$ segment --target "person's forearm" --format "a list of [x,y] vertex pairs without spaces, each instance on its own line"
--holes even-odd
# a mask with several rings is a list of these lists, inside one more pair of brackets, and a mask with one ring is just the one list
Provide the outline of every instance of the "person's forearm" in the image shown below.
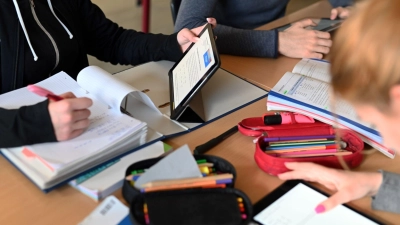
[[382,171],[382,182],[376,194],[372,198],[372,209],[387,211],[396,213],[400,213],[400,194],[399,190],[400,186],[400,175],[384,171]]
[[87,49],[87,53],[103,61],[110,62],[113,64],[135,65],[151,61],[164,60],[168,60],[175,61],[179,59],[182,54],[179,44],[178,45],[176,34],[169,35],[157,34],[147,34],[131,30],[124,29],[108,19],[106,17],[99,7],[88,0],[82,0],[80,2],[82,21],[84,25],[85,48]]
[[[273,30],[271,31],[264,31],[248,30],[235,28],[221,24],[218,24],[218,18],[217,21],[218,26],[214,29],[214,33],[217,37],[216,43],[219,53],[244,56],[267,57],[277,57],[278,53],[277,49],[278,47],[278,43],[277,32]],[[184,28],[194,28],[205,24],[205,19],[213,15],[218,0],[207,0],[206,2],[194,0],[183,0],[180,6],[178,15],[175,26],[175,32],[176,32]]]
[[238,29],[226,26],[221,25],[217,25],[214,32],[217,37],[216,43],[218,48],[219,53],[224,54],[237,55],[241,56],[264,57],[274,58],[278,56],[278,34],[276,30],[263,31],[261,30],[248,30]]
[[344,7],[348,6],[353,5],[354,1],[352,0],[329,0],[330,4],[331,2],[332,7],[340,7],[338,6]]
[[56,139],[47,106],[48,106],[48,100],[35,105],[22,107],[19,109],[9,110],[0,108],[0,148],[14,147],[31,144],[56,141]]
[[119,42],[124,46],[116,46],[116,50],[117,54],[113,58],[112,63],[127,64],[136,65],[147,62],[152,61],[166,60],[173,61],[177,61],[183,54],[179,44],[177,40],[177,34],[166,35],[160,34],[146,34],[140,33],[139,36],[131,30],[127,30],[121,36]]

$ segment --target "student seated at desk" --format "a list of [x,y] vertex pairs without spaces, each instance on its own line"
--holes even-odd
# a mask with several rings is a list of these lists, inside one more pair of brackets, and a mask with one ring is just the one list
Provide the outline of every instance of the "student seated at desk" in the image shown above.
[[[150,61],[165,60],[177,61],[189,45],[197,40],[196,35],[202,30],[202,26],[191,30],[184,29],[172,35],[152,34],[146,34],[132,30],[124,29],[106,18],[101,9],[89,0],[60,0],[56,1],[32,0],[28,1],[10,0],[0,0],[0,94],[8,92],[41,81],[54,74],[63,71],[75,78],[82,69],[88,66],[87,53],[101,60],[115,64],[135,65]],[[64,115],[63,104],[77,105],[76,110],[85,112],[80,117],[82,121],[75,129],[81,130],[87,127],[87,121],[88,113],[85,109],[91,105],[88,99],[68,99],[64,101],[50,103],[44,102],[17,110],[10,110],[0,109],[0,147],[20,146],[20,145],[69,139],[75,137],[79,132],[59,137],[54,119],[53,114],[57,117]],[[210,24],[216,25],[215,19],[206,19]],[[54,130],[52,135],[50,130]]]
[[[309,19],[296,23],[284,31],[280,32],[276,30],[251,30],[277,19],[283,16],[289,0],[245,0],[209,0],[205,1],[191,0],[182,0],[176,20],[175,29],[177,31],[185,27],[192,28],[200,25],[205,18],[211,15],[217,19],[219,26],[214,30],[215,34],[218,38],[217,44],[219,53],[243,56],[268,57],[275,58],[280,54],[290,57],[297,58],[322,58],[324,54],[328,53],[331,46],[330,34],[326,32],[312,31],[303,28],[315,24]],[[338,7],[332,10],[331,20],[337,17],[344,18],[350,13],[347,8]],[[352,0],[330,0],[333,6],[347,6],[351,4]]]
[[[332,89],[337,95],[352,103],[361,119],[376,126],[383,138],[385,145],[398,151],[400,147],[400,55],[400,31],[398,24],[400,20],[400,0],[371,0],[365,2],[356,10],[355,14],[348,19],[339,30],[335,38],[331,56]],[[320,213],[330,210],[340,204],[366,196],[372,196],[372,208],[392,212],[400,213],[400,175],[383,171],[379,172],[356,172],[337,170],[310,163],[286,163],[287,168],[293,170],[282,174],[278,177],[285,180],[292,179],[301,179],[320,183],[336,193],[316,207],[316,212]]]

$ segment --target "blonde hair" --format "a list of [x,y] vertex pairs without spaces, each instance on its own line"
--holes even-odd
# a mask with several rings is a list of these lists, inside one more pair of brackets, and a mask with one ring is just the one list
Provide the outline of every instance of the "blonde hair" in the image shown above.
[[353,15],[345,21],[335,36],[331,53],[331,58],[332,86],[334,93],[352,103],[370,104],[378,109],[383,110],[387,109],[390,104],[390,89],[395,85],[400,83],[400,0],[371,0],[362,2],[358,5]]

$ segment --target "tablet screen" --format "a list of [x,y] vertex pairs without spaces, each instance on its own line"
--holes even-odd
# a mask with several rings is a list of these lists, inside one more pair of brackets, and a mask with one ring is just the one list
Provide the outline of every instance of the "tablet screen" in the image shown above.
[[173,81],[173,85],[174,109],[178,107],[182,102],[195,87],[207,72],[216,62],[210,38],[210,32],[207,28],[200,36],[200,41],[196,42],[173,69],[172,71]]
[[265,225],[275,225],[282,224],[289,225],[293,224],[312,225],[319,225],[323,224],[326,225],[349,224],[361,224],[366,225],[379,224],[351,209],[345,206],[341,205],[325,213],[318,214],[314,211],[315,207],[327,197],[321,193],[309,187],[302,183],[299,183],[271,204],[255,215],[253,219],[259,223]]

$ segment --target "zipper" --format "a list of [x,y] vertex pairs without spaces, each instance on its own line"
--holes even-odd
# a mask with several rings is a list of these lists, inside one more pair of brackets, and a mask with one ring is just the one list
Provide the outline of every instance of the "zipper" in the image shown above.
[[16,72],[18,72],[19,50],[19,45],[20,41],[18,40],[20,40],[19,35],[20,37],[20,30],[18,26],[17,29],[17,46],[16,51],[15,68],[14,79],[13,88],[14,90],[17,89],[16,82],[18,73]]
[[[45,34],[47,35],[51,42],[55,50],[56,58],[56,60],[54,68],[51,70],[53,70],[58,66],[59,62],[59,51],[56,43],[53,38],[50,34],[43,26],[40,22],[37,16],[34,8],[35,8],[34,0],[30,0],[31,6],[31,10],[34,18],[36,22]],[[49,76],[50,78],[50,75]]]

